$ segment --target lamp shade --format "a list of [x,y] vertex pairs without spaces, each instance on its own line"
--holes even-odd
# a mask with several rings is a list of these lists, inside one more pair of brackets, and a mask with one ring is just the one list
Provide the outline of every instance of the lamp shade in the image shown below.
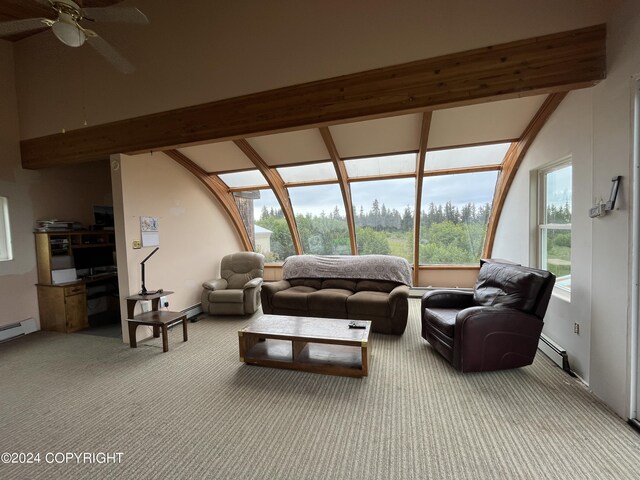
[[86,39],[86,35],[78,26],[73,23],[69,23],[62,21],[58,21],[51,26],[54,34],[60,41],[69,46],[76,47],[82,46]]

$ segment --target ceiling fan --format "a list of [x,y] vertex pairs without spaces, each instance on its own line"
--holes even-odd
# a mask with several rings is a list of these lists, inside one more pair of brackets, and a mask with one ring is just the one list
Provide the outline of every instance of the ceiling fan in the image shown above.
[[0,37],[41,29],[43,26],[50,27],[55,36],[64,44],[73,47],[80,47],[86,42],[91,46],[117,69],[124,73],[132,73],[136,68],[106,41],[95,32],[81,25],[83,21],[98,22],[119,22],[135,24],[148,24],[148,18],[135,7],[120,7],[116,6],[104,7],[83,8],[73,1],[69,0],[34,0],[38,3],[44,5],[53,10],[52,14],[57,14],[57,18],[53,19],[45,18],[30,18],[0,23]]

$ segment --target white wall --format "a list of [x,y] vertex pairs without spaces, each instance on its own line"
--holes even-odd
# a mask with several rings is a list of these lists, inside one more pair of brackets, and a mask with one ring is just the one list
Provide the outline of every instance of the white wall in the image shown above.
[[[495,255],[525,262],[528,258],[528,173],[543,163],[569,154],[573,154],[574,186],[572,253],[572,299],[570,305],[553,298],[546,319],[545,332],[569,350],[570,359],[594,392],[624,418],[628,415],[629,369],[629,342],[630,268],[630,239],[632,154],[632,78],[640,72],[640,2],[629,0],[622,3],[609,22],[607,43],[608,69],[607,79],[591,90],[570,94],[553,115],[526,156],[508,198],[498,231]],[[587,211],[595,197],[608,197],[611,186],[611,178],[616,175],[623,176],[616,210],[605,217],[593,220],[588,219]],[[574,321],[581,323],[581,335],[571,334]]]
[[[530,172],[571,155],[573,168],[572,265],[572,290],[570,303],[553,295],[546,316],[543,332],[566,349],[570,358],[571,368],[588,383],[590,378],[591,280],[591,220],[586,213],[591,201],[592,149],[592,89],[572,92],[565,99],[543,128],[527,154],[515,178],[505,204],[498,228],[492,257],[509,259],[525,265],[535,266],[535,258],[530,260],[530,250],[535,248],[534,240],[537,230],[530,227]],[[574,321],[580,324],[580,335],[573,334]]]
[[619,413],[626,413],[628,388],[628,346],[630,291],[630,242],[631,194],[632,150],[631,121],[633,113],[632,102],[632,76],[640,73],[640,2],[628,0],[609,22],[608,49],[608,69],[607,80],[594,89],[594,147],[593,194],[608,197],[612,175],[623,175],[616,212],[593,223],[592,269],[593,273],[591,367],[591,388]]
[[[221,258],[228,253],[243,250],[242,245],[228,217],[209,192],[191,173],[162,153],[131,156],[123,155],[114,157],[119,163],[119,168],[112,171],[117,240],[118,267],[124,340],[128,342],[127,321],[125,297],[139,292],[141,285],[140,263],[155,247],[133,249],[132,242],[141,239],[140,228],[140,216],[153,216],[159,219],[160,249],[145,263],[145,283],[148,290],[161,289],[176,292],[168,298],[171,311],[179,311],[200,303],[202,283],[219,276]],[[137,338],[149,337],[149,332],[138,327]]]
[[0,303],[3,307],[0,316],[0,326],[20,321],[31,317],[38,319],[36,291],[33,285],[37,282],[33,232],[33,207],[29,194],[29,183],[32,176],[20,169],[20,161],[18,117],[13,62],[13,47],[8,43],[0,40],[0,195],[8,198],[14,260],[0,262]]

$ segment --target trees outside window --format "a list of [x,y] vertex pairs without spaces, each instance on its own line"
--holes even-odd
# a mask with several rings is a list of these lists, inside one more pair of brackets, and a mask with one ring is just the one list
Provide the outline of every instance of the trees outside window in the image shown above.
[[550,271],[556,275],[556,288],[571,292],[571,227],[572,205],[572,166],[570,162],[565,161],[539,172],[539,180],[538,237],[540,268]]
[[487,226],[491,210],[497,177],[497,171],[488,171],[425,177],[423,182],[420,241],[420,264],[477,264],[483,250]]
[[394,255],[406,258],[409,262],[413,262],[413,210],[411,206],[415,201],[415,180],[411,178],[396,179],[373,181],[351,182],[351,189],[352,201],[354,208],[354,218],[356,230],[356,240],[359,254],[379,254]]

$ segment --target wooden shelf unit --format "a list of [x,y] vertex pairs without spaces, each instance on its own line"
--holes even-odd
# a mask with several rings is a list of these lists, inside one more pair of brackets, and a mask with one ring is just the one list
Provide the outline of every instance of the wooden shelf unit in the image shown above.
[[106,246],[111,246],[115,249],[115,231],[83,231],[59,231],[35,232],[36,251],[38,270],[38,283],[42,285],[54,285],[51,271],[63,268],[67,265],[70,269],[72,255],[74,249],[99,247]]
[[[72,268],[73,250],[98,247],[111,246],[115,249],[115,231],[81,231],[57,231],[35,232],[38,283],[37,288],[41,329],[66,333],[73,332],[87,328],[89,324],[87,302],[88,288],[98,283],[117,282],[117,274],[115,273],[95,279],[76,280],[71,282],[56,284],[53,280],[53,271],[66,268]],[[101,294],[109,296],[110,292],[105,292]]]

